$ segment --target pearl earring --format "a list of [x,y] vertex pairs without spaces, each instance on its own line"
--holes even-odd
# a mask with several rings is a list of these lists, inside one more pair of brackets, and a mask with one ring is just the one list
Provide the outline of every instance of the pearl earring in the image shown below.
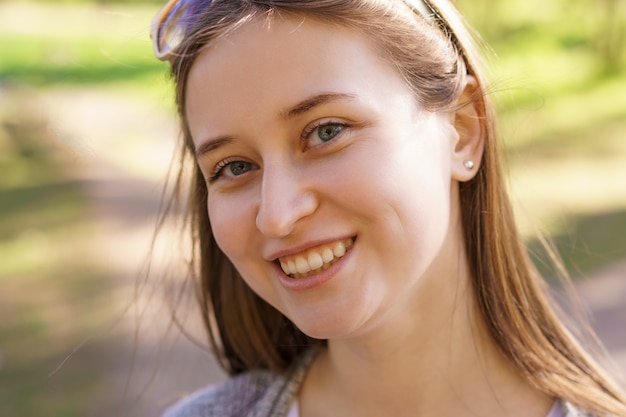
[[464,166],[467,170],[472,170],[474,166],[474,162],[471,160],[467,160],[463,162]]

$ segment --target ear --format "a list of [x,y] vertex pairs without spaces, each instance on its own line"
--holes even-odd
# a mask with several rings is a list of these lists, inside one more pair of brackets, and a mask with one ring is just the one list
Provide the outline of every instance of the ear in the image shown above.
[[457,102],[458,110],[453,114],[454,125],[457,135],[454,135],[455,141],[451,147],[451,170],[452,178],[460,182],[469,181],[475,176],[479,169],[483,154],[485,129],[484,129],[482,113],[479,109],[482,103],[482,98],[476,95],[480,94],[477,81],[473,76],[469,75],[466,78],[466,83],[463,91]]

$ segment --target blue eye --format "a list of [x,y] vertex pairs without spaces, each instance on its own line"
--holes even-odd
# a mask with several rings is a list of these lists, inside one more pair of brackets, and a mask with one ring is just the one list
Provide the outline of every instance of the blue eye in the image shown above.
[[314,145],[320,142],[325,143],[333,140],[345,130],[347,124],[331,121],[322,121],[324,122],[319,122],[311,126],[304,131],[302,135],[302,139],[311,143],[308,145]]
[[256,169],[257,167],[256,165],[250,162],[239,160],[226,159],[217,164],[214,169],[212,174],[208,180],[209,184],[217,180],[221,177],[229,177],[231,178],[243,175],[247,173]]
[[319,139],[323,142],[327,142],[331,140],[336,136],[343,130],[344,126],[339,124],[327,124],[320,126],[317,130],[317,135]]
[[251,170],[252,170],[252,164],[248,162],[244,161],[236,161],[228,164],[225,168],[234,176],[238,176],[243,174]]

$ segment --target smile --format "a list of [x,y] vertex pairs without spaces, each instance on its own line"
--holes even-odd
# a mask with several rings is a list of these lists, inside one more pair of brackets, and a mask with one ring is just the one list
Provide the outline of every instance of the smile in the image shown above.
[[295,255],[282,257],[278,260],[283,271],[287,275],[293,278],[303,278],[328,268],[339,259],[344,256],[354,243],[354,239],[350,238],[345,240],[319,246]]

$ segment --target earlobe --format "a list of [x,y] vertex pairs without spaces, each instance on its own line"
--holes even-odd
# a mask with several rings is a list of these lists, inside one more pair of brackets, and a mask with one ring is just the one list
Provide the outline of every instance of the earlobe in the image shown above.
[[460,182],[469,181],[475,176],[480,166],[484,145],[484,137],[485,133],[482,106],[482,100],[476,79],[472,76],[467,75],[465,87],[457,102],[459,108],[454,115],[454,126],[457,132],[456,141],[452,147],[452,163],[451,167],[452,173],[452,178]]

